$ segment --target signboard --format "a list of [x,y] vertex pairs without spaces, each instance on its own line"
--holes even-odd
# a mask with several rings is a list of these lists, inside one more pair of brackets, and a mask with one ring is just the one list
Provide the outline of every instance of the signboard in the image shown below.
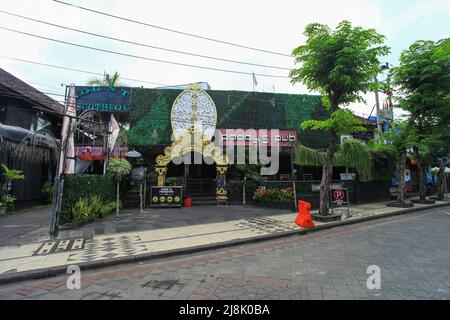
[[[311,186],[312,192],[320,192],[320,184],[312,184]],[[342,184],[336,183],[334,183],[330,185],[330,189],[341,189],[343,187]]]
[[221,134],[220,137],[219,145],[224,146],[232,145],[233,146],[255,146],[259,145],[285,147],[293,147],[297,139],[297,132],[293,131],[262,129],[219,129]]
[[151,207],[182,207],[182,186],[178,187],[174,186],[175,187],[167,186],[159,187],[154,186],[151,187],[150,202]]
[[348,204],[348,189],[340,188],[333,188],[331,189],[332,201],[332,205],[339,206],[347,206]]
[[131,102],[131,88],[102,86],[98,87],[92,86],[75,86],[76,107],[77,113],[80,113],[87,110],[95,110],[100,112],[119,113],[128,112]]
[[354,180],[355,180],[356,176],[356,174],[354,173],[342,173],[340,174],[341,180],[345,181]]

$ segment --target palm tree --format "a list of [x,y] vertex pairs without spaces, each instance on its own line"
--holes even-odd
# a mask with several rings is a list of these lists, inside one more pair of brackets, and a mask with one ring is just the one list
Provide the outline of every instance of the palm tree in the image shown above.
[[119,82],[120,75],[117,71],[112,74],[114,75],[110,76],[110,74],[105,71],[104,74],[103,79],[95,78],[91,79],[88,83],[88,85],[93,86],[106,86],[115,87],[122,86],[124,85]]

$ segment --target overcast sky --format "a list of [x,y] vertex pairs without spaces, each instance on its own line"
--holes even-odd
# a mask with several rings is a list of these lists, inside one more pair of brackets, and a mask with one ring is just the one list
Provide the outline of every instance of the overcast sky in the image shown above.
[[[96,1],[80,0],[65,0],[70,3],[168,28],[253,47],[289,54],[293,48],[304,43],[303,30],[308,23],[319,22],[334,28],[343,19],[349,20],[355,25],[373,28],[387,37],[386,43],[391,47],[392,53],[384,59],[393,65],[397,64],[400,53],[416,40],[437,40],[448,37],[450,33],[450,0],[348,0],[334,1],[328,0],[298,1],[278,0],[241,1],[233,0],[223,1],[199,0],[195,1],[101,0]],[[152,82],[171,85],[205,81],[218,90],[252,90],[252,76],[198,69],[142,60],[79,48],[0,30],[2,42],[0,55],[97,72],[110,72],[119,71],[122,76]],[[239,61],[289,68],[294,66],[292,58],[234,47],[130,23],[73,8],[48,0],[0,0],[0,10],[11,12],[69,27],[156,46]],[[265,74],[287,76],[288,71],[218,61],[166,52],[98,38],[25,20],[0,13],[0,26],[19,30],[57,39],[129,54],[170,61],[210,67]],[[60,84],[71,84],[84,85],[92,77],[85,74],[33,65],[0,58],[0,67],[43,91],[65,93]],[[299,84],[292,86],[288,79],[257,76],[257,91],[285,93],[308,93],[307,89]],[[367,104],[355,104],[350,107],[360,114],[369,114],[374,104],[374,97],[371,93],[367,98]],[[149,84],[126,82],[130,86],[155,87]],[[64,98],[55,96],[59,101]]]

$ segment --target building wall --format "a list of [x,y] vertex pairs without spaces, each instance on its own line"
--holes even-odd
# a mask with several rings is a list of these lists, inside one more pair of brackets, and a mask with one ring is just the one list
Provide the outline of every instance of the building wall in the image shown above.
[[[263,93],[259,92],[225,91],[211,90],[207,92],[215,103],[218,115],[217,122],[217,128],[244,129],[273,129],[294,130],[298,132],[299,142],[313,148],[325,148],[328,143],[328,136],[323,133],[300,130],[300,125],[304,120],[315,119],[320,120],[329,117],[329,112],[322,107],[321,96]],[[170,144],[171,135],[170,112],[173,103],[182,90],[164,89],[145,89],[133,88],[130,111],[130,142],[133,146],[146,147],[159,144]]]

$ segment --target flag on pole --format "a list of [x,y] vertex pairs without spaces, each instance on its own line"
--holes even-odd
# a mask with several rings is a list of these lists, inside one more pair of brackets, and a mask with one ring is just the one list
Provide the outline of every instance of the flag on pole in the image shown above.
[[118,137],[120,131],[120,127],[113,114],[111,114],[111,118],[109,126],[110,126],[110,133],[111,133],[108,138],[108,146],[110,153],[112,153]]
[[258,83],[255,75],[253,71],[252,73],[253,77],[253,83],[256,87],[258,84]]

